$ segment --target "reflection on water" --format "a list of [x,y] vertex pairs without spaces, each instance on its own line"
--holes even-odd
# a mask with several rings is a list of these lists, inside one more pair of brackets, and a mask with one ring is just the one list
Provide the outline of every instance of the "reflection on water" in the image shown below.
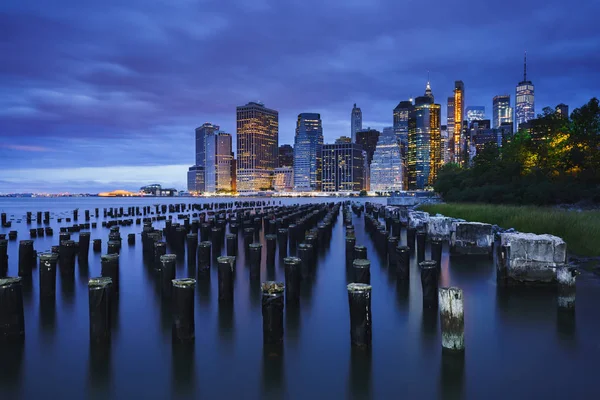
[[440,367],[440,386],[441,398],[449,400],[460,399],[464,398],[464,384],[465,378],[464,374],[465,366],[465,352],[458,352],[442,351]]
[[372,398],[372,352],[371,348],[361,348],[353,346],[351,348],[350,367],[348,381],[349,379],[349,398],[354,399],[368,399]]
[[268,345],[263,345],[262,366],[262,384],[263,398],[281,398],[285,395],[284,374],[284,348],[283,344],[274,344]]
[[293,348],[297,346],[300,338],[300,306],[294,305],[285,305],[285,338],[287,345]]
[[398,307],[403,311],[408,312],[409,308],[410,290],[410,282],[406,280],[397,280],[396,290],[397,294],[396,296]]
[[56,314],[56,301],[54,296],[50,297],[40,298],[40,302],[39,306],[40,310],[39,315],[40,326],[40,330],[44,339],[49,341],[53,337],[55,332]]
[[195,343],[172,343],[171,371],[173,392],[178,396],[191,395],[194,391],[194,381],[196,376],[195,365]]
[[235,330],[234,315],[234,307],[232,303],[226,302],[220,302],[218,308],[218,317],[219,339],[225,342],[233,342]]
[[9,399],[11,390],[20,388],[21,383],[25,343],[21,340],[14,341],[4,342],[0,341],[0,393],[9,393]]
[[437,307],[433,308],[424,308],[422,312],[421,323],[422,321],[422,338],[424,342],[429,343],[433,343],[436,345],[440,345],[437,341],[438,325],[439,313]]
[[557,322],[556,326],[558,335],[560,339],[564,342],[574,345],[576,341],[576,316],[575,309],[566,309],[561,307],[557,307]]
[[88,378],[91,391],[95,394],[109,396],[110,392],[111,376],[112,372],[112,346],[110,342],[104,344],[94,343],[90,343],[89,347],[88,370]]
[[60,278],[61,296],[67,306],[72,307],[75,301],[75,277],[74,272],[68,273],[62,273],[58,274]]

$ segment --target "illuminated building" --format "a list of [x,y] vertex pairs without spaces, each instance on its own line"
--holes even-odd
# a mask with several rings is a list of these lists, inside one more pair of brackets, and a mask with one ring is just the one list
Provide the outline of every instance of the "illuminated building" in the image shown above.
[[237,117],[237,192],[254,192],[272,187],[273,172],[277,165],[278,159],[278,112],[267,108],[261,103],[251,102],[245,105],[237,107],[236,111]]
[[464,118],[464,99],[465,101],[464,84],[462,81],[455,81],[454,98],[454,130],[453,134],[454,138],[454,162],[461,164],[464,151],[464,138],[462,134],[462,130]]
[[232,136],[227,133],[220,132],[216,137],[216,157],[215,155],[216,163],[216,192],[222,192],[220,191],[228,192],[232,191],[232,185],[231,164],[233,159],[232,148]]
[[320,114],[316,113],[302,113],[298,115],[295,138],[294,151],[294,191],[317,191],[321,190],[321,154],[323,143],[323,135]]
[[342,136],[335,140],[336,145],[337,144],[346,143],[352,143],[352,139],[346,136]]
[[449,135],[447,127],[447,125],[442,125],[441,128],[440,138],[441,152],[441,158],[442,164],[446,164],[446,163],[450,162],[450,144]]
[[410,117],[409,126],[408,154],[407,158],[408,186],[410,190],[419,189],[423,189],[428,186],[432,185],[442,164],[441,133],[441,105],[433,103],[433,96],[426,95],[415,98],[415,108]]
[[204,192],[205,187],[204,182],[204,167],[199,166],[195,165],[189,168],[187,175],[187,188],[188,192],[193,193],[200,193]]
[[396,139],[400,146],[400,150],[402,163],[402,174],[404,181],[403,185],[404,185],[403,189],[407,189],[406,160],[408,149],[408,130],[409,117],[414,107],[411,99],[408,101],[401,101],[393,111],[393,125]]
[[485,119],[485,107],[483,106],[468,106],[470,107],[466,107],[465,111],[466,115],[466,119],[469,124],[474,121],[478,120],[482,120]]
[[370,190],[370,167],[380,134],[380,132],[369,127],[360,131],[356,133],[356,143],[361,145],[363,149],[367,154],[365,171],[364,178],[364,187],[366,190]]
[[525,52],[524,67],[524,76],[523,81],[519,82],[516,88],[515,107],[515,120],[517,131],[520,125],[529,121],[535,118],[534,91],[534,86],[532,82],[527,79],[527,73],[526,54]]
[[498,134],[500,142],[501,141],[506,140],[510,140],[512,137],[514,133],[514,126],[512,122],[503,122],[497,129]]
[[491,128],[491,120],[479,120],[471,122],[469,129],[469,155],[470,161],[488,145],[501,146],[501,137],[498,133],[499,131]]
[[448,162],[454,162],[454,127],[455,129],[454,120],[455,105],[454,102],[454,96],[447,98],[447,128],[448,134],[449,154],[450,158]]
[[351,138],[353,143],[356,143],[356,133],[361,130],[362,130],[362,113],[361,109],[356,107],[356,103],[355,103],[352,110],[351,115]]
[[512,109],[510,105],[510,95],[498,95],[493,98],[493,128],[496,129],[500,127],[504,123],[512,123]]
[[382,133],[379,137],[370,167],[370,190],[383,192],[390,191],[398,191],[403,190],[403,183],[402,166],[400,150],[400,146],[396,139],[395,133],[393,128],[384,128]]
[[288,144],[283,145],[279,146],[278,155],[278,167],[292,167],[294,158],[294,150],[292,146]]
[[289,192],[293,190],[293,168],[290,166],[283,167],[279,167],[275,169],[274,174],[274,181],[273,186],[275,191],[282,192]]
[[360,145],[353,143],[337,143],[333,144],[324,144],[322,152],[323,165],[322,184],[322,191],[327,192],[350,191],[356,192],[364,189],[364,179],[365,153]]

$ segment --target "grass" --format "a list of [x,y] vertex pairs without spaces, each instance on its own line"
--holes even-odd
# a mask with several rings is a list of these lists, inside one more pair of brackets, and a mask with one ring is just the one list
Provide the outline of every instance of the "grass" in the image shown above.
[[514,228],[519,231],[540,234],[550,234],[560,237],[566,241],[568,252],[580,256],[600,256],[600,211],[567,211],[554,208],[530,206],[518,206],[464,203],[423,204],[418,208],[433,215],[437,213],[450,217],[461,218],[469,221],[495,224],[503,228]]

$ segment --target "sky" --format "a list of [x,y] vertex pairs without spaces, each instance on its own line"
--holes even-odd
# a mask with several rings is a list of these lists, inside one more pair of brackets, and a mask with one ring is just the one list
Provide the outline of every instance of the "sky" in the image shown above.
[[392,124],[392,111],[399,101],[424,94],[428,71],[436,102],[442,105],[444,124],[446,100],[452,93],[455,79],[464,81],[466,105],[484,105],[490,119],[493,95],[510,94],[514,106],[515,85],[523,78],[523,53],[527,51],[528,77],[535,85],[536,114],[544,107],[566,102],[573,109],[600,95],[600,31],[597,27],[600,4],[597,0],[505,0],[501,1],[469,0],[439,1],[399,0],[107,0],[99,1],[65,0],[1,0],[0,13],[0,192],[95,192],[119,189],[133,190],[153,182],[185,190],[187,168],[194,163],[194,129],[206,121],[219,125],[225,132],[235,133],[235,107],[256,100],[279,111],[279,142],[293,144],[296,116],[302,112],[320,112],[326,143],[350,132],[350,113],[354,102],[363,110],[363,126],[381,129]]

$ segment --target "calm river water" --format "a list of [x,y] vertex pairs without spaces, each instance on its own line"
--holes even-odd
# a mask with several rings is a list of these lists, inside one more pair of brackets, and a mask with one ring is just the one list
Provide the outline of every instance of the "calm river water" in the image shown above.
[[[208,284],[198,283],[195,298],[196,341],[192,352],[172,352],[170,311],[162,307],[152,271],[143,265],[141,240],[138,234],[135,246],[127,246],[127,233],[141,231],[141,225],[120,228],[123,244],[120,255],[120,301],[110,350],[101,354],[90,351],[87,280],[100,274],[100,255],[90,249],[89,269],[76,267],[74,283],[65,282],[58,273],[55,305],[39,306],[38,266],[34,271],[32,284],[24,293],[26,336],[23,348],[3,346],[0,352],[0,399],[166,399],[170,398],[243,399],[280,398],[305,399],[381,398],[429,399],[440,398],[501,399],[561,398],[584,399],[600,398],[600,386],[596,383],[600,362],[600,281],[584,273],[578,279],[575,317],[565,317],[557,311],[556,293],[552,290],[497,291],[492,259],[450,258],[445,248],[439,286],[458,286],[464,290],[466,352],[463,360],[442,356],[439,316],[423,314],[419,271],[413,258],[409,292],[400,291],[385,259],[380,259],[368,234],[364,230],[363,218],[353,217],[358,244],[366,245],[371,263],[373,326],[372,350],[368,353],[352,350],[350,343],[346,269],[344,264],[345,232],[340,214],[327,250],[318,258],[316,277],[310,286],[303,285],[300,312],[285,312],[285,333],[283,357],[279,358],[263,354],[261,300],[260,289],[250,283],[242,250],[238,258],[233,313],[218,309],[216,267]],[[35,239],[35,248],[39,253],[58,243],[59,227],[73,224],[57,223],[56,218],[71,216],[73,209],[80,208],[79,223],[83,223],[83,210],[100,207],[99,227],[91,230],[91,239],[102,238],[104,253],[109,230],[100,226],[102,208],[152,205],[158,203],[201,203],[196,199],[116,198],[61,198],[57,199],[0,199],[0,212],[5,212],[14,225],[1,231],[18,230],[19,240],[29,239],[29,227],[45,226],[25,223],[25,211],[52,211],[54,236]],[[9,276],[17,276],[18,241],[9,242]],[[193,276],[184,259],[178,260],[177,277]],[[281,199],[283,205],[340,199]],[[273,278],[284,281],[283,264],[278,259]],[[264,252],[261,280],[267,280]],[[155,228],[162,228],[165,222],[154,222]]]

